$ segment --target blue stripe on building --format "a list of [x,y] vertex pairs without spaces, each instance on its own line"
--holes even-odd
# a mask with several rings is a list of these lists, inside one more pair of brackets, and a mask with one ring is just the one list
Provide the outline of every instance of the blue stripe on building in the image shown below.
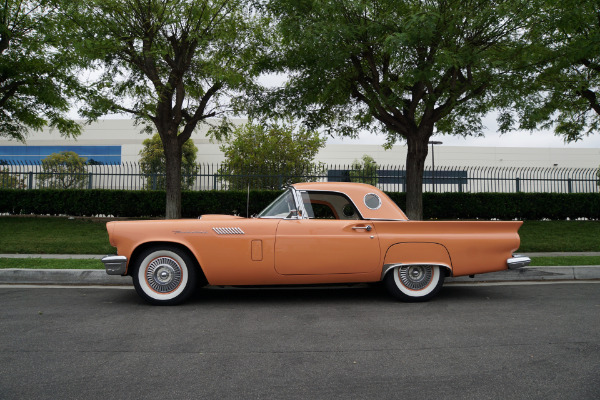
[[39,162],[53,153],[59,153],[63,151],[71,151],[76,153],[81,157],[86,158],[87,162],[93,161],[97,163],[108,164],[121,164],[121,146],[0,146],[0,160],[8,162],[23,162],[32,163]]

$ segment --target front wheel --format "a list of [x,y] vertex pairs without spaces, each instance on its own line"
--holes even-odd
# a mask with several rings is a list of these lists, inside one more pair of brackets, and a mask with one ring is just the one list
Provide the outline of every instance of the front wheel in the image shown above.
[[147,249],[138,256],[133,275],[134,286],[138,294],[149,303],[157,305],[173,305],[181,303],[191,295],[195,289],[197,280],[197,273],[195,264],[187,252],[173,246],[162,246]]
[[437,294],[442,287],[445,275],[443,269],[436,265],[408,265],[397,267],[387,273],[384,278],[384,284],[389,293],[400,300],[408,302],[419,302],[428,301]]

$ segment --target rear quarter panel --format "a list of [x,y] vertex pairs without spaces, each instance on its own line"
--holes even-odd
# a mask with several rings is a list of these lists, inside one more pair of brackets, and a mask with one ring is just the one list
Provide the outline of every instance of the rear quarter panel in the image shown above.
[[[381,247],[386,254],[385,263],[418,263],[419,259],[424,263],[431,263],[444,264],[450,260],[453,276],[467,275],[506,270],[506,261],[520,245],[520,240],[517,232],[522,223],[521,221],[375,221]],[[395,245],[409,243],[432,244],[440,245],[432,247],[423,247],[424,251],[421,255],[414,251],[414,246],[394,247]],[[427,249],[439,249],[432,252]],[[445,248],[447,253],[440,250]],[[409,252],[402,251],[410,248]]]

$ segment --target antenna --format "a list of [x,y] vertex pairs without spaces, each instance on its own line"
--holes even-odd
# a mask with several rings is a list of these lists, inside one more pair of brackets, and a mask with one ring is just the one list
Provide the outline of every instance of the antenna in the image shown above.
[[247,195],[247,218],[249,218],[249,202],[250,186],[250,182],[248,182]]

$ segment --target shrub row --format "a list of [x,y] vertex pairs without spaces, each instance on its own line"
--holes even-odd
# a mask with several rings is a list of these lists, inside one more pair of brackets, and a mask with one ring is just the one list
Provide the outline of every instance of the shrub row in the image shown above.
[[[545,219],[558,220],[584,218],[589,219],[600,219],[600,193],[576,193],[572,194],[560,193],[424,193],[423,198],[424,218],[429,219],[492,219],[509,220],[513,219],[526,220],[538,220]],[[405,193],[387,193],[402,209],[405,209]]]
[[[582,218],[593,219],[600,219],[600,193],[569,194],[555,193],[425,193],[423,198],[424,206],[424,218],[429,219],[528,219],[532,220],[547,219],[557,220]],[[59,190],[55,189],[23,190],[0,189],[0,213],[54,215],[91,216],[104,215],[118,217],[164,217],[166,195],[164,191],[83,190]],[[229,214],[246,215],[247,191],[183,191],[182,196],[182,213],[184,218],[194,218],[203,214]],[[250,192],[250,215],[256,214],[278,196],[282,192],[276,191],[261,191],[255,190]],[[405,193],[387,193],[403,210],[406,202]]]
[[[164,191],[146,191],[138,190],[134,191],[116,190],[65,190],[55,189],[21,190],[0,189],[0,213],[19,214],[90,216],[104,215],[118,217],[165,217],[166,196]],[[194,218],[204,214],[229,214],[246,215],[247,191],[183,191],[182,196],[182,213],[184,218]],[[251,191],[249,211],[251,215],[259,212],[281,193],[277,191]]]

